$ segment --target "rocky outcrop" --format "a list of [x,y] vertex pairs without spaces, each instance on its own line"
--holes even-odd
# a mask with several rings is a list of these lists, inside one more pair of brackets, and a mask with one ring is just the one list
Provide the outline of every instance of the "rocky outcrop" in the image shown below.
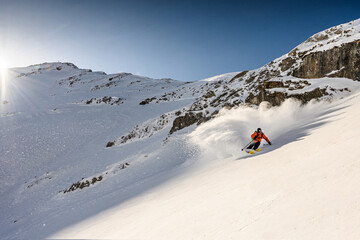
[[84,102],[84,103],[89,105],[90,104],[104,104],[115,105],[119,105],[123,103],[123,101],[122,99],[117,97],[112,97],[106,96],[102,98],[92,98],[89,100],[82,101]]
[[317,88],[309,92],[305,92],[302,94],[295,94],[289,95],[286,97],[294,98],[299,100],[304,104],[314,99],[319,99],[324,96],[329,95],[325,88]]
[[212,91],[208,91],[207,93],[202,96],[207,99],[207,98],[211,98],[216,96],[214,92]]
[[238,79],[240,80],[242,77],[246,75],[249,71],[242,71],[244,72],[240,72],[240,73],[236,75],[229,81],[230,83]]
[[81,189],[88,187],[89,187],[97,182],[101,181],[104,178],[101,176],[97,177],[95,177],[90,180],[86,180],[82,179],[82,181],[77,181],[79,182],[74,183],[67,189],[60,191],[61,192],[66,193],[71,192],[76,190]]
[[283,71],[283,72],[287,70],[291,67],[293,66],[293,65],[296,61],[293,57],[289,57],[283,60],[282,61],[279,66],[281,67],[281,71]]
[[187,112],[184,116],[180,116],[176,118],[173,122],[173,125],[170,131],[170,134],[174,133],[174,132],[182,129],[196,123],[201,123],[204,119],[203,120],[203,115],[201,112],[197,113],[189,112],[188,114]]
[[115,145],[115,141],[110,141],[106,144],[106,148],[107,148],[111,147]]
[[329,95],[325,88],[317,88],[311,91],[298,94],[289,94],[285,92],[271,92],[263,91],[256,95],[252,94],[251,92],[245,101],[247,103],[256,105],[260,105],[261,102],[265,101],[269,102],[273,106],[278,106],[287,99],[290,98],[294,98],[299,100],[304,104],[314,99],[319,99],[324,96]]
[[335,47],[331,49],[324,51],[310,53],[306,55],[302,58],[302,62],[301,66],[297,69],[293,71],[292,76],[300,78],[311,78],[334,77],[340,77],[347,78],[355,80],[360,81],[360,40],[344,44],[340,47]]
[[153,98],[148,98],[144,100],[139,103],[140,105],[144,105],[148,104],[153,101],[157,99],[156,97],[151,97]]
[[264,91],[261,91],[259,94],[255,95],[252,93],[251,92],[247,98],[246,98],[245,102],[249,104],[260,105],[260,103],[264,101],[268,101],[273,106],[277,106],[281,104],[286,98],[286,93],[280,92],[268,93]]

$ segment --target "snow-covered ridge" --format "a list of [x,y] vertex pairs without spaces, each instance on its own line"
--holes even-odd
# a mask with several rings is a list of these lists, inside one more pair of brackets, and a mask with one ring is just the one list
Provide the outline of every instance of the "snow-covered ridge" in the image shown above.
[[323,31],[313,35],[306,41],[294,48],[301,52],[307,52],[307,54],[314,52],[320,51],[324,51],[332,48],[341,46],[342,44],[351,42],[360,39],[360,18],[347,23],[332,27]]
[[[277,119],[277,126],[274,131],[266,131],[275,142],[285,136],[280,127],[303,127],[297,132],[287,131],[292,141],[305,137],[319,124],[311,121],[320,115],[311,105],[302,109],[302,104],[325,100],[334,101],[356,93],[359,89],[359,82],[339,75],[349,70],[348,66],[340,66],[336,69],[330,68],[318,77],[296,77],[296,71],[306,63],[300,50],[285,55],[258,69],[225,74],[194,82],[183,82],[170,79],[153,79],[128,73],[107,74],[103,72],[94,72],[89,69],[80,69],[70,63],[46,63],[11,70],[5,84],[6,90],[0,101],[0,182],[0,207],[3,211],[0,218],[1,231],[0,238],[44,238],[69,225],[123,202],[179,173],[178,171],[200,161],[207,165],[206,160],[222,161],[232,155],[242,157],[240,147],[247,143],[249,134],[259,125],[271,129],[271,119]],[[359,19],[346,28],[341,27],[342,33],[357,36]],[[321,41],[328,41],[341,35],[337,28]],[[303,46],[321,48],[312,39]],[[221,159],[215,158],[216,154],[209,154],[204,148],[220,153]],[[204,160],[198,157],[200,153],[205,153],[210,157]],[[270,110],[266,107],[265,100],[275,106]],[[286,100],[293,97],[301,102]],[[314,127],[309,127],[309,123],[314,123]],[[345,32],[353,27],[354,31]],[[342,38],[351,39],[343,34]]]
[[238,72],[232,72],[234,73],[230,73],[222,74],[208,78],[200,80],[201,81],[221,81],[228,80],[232,78],[238,74],[240,73]]
[[[287,54],[285,54],[260,68],[252,71],[248,74],[260,76],[263,72],[268,72],[266,77],[267,79],[272,76],[294,76],[299,75],[296,71],[305,64],[304,62],[304,58],[313,54],[339,48],[346,44],[358,41],[360,38],[360,19],[358,19],[347,23],[336,26],[330,28],[315,34],[305,41],[297,46]],[[332,70],[322,75],[321,77],[326,77],[326,74],[328,75],[335,74],[336,76],[345,77],[341,74],[336,74],[345,68],[342,63],[337,63],[340,67]],[[335,59],[338,56],[334,56]],[[314,67],[316,71],[316,66],[314,66]]]

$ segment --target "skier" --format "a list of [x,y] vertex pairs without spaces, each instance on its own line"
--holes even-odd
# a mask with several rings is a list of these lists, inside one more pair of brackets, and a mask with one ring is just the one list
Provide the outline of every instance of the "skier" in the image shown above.
[[270,146],[271,144],[271,142],[270,141],[262,131],[261,128],[258,128],[251,136],[251,137],[253,140],[252,142],[247,148],[250,154],[253,154],[254,152],[254,150],[259,151],[261,151],[261,148],[258,148],[261,142],[262,138],[263,138],[267,141]]

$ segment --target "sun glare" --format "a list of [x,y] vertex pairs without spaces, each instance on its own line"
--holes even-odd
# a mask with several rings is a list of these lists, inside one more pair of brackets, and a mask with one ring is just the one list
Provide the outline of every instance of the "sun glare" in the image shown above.
[[1,74],[2,74],[7,71],[7,67],[8,69],[6,61],[2,59],[0,59],[0,70]]
[[7,81],[7,65],[5,60],[0,58],[0,87],[1,85],[0,94],[0,98],[2,101],[4,100],[6,96],[5,97],[7,85],[6,79]]

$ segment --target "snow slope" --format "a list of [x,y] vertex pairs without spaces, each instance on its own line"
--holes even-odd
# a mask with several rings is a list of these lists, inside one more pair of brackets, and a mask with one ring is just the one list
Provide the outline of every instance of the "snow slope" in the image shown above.
[[[154,132],[152,128],[147,131],[151,135],[110,148],[104,148],[107,142],[126,134],[137,126],[150,126],[166,113],[170,119],[175,117],[175,112],[190,106],[196,98],[209,90],[203,87],[204,82],[186,83],[170,80],[157,80],[126,74],[116,74],[110,75],[78,69],[70,64],[54,63],[33,66],[25,69],[15,69],[7,82],[6,93],[1,97],[8,102],[1,105],[0,132],[1,147],[0,145],[1,213],[1,223],[0,239],[25,238],[37,239],[52,236],[63,238],[78,236],[82,238],[118,238],[123,234],[130,237],[136,233],[135,237],[145,237],[146,232],[136,231],[111,232],[115,235],[109,236],[94,226],[94,233],[87,229],[86,233],[68,230],[55,234],[59,231],[74,226],[79,229],[76,224],[92,217],[98,218],[99,213],[108,218],[108,213],[122,212],[129,205],[150,202],[145,194],[154,191],[153,200],[161,202],[157,191],[167,191],[168,187],[181,190],[173,194],[175,203],[177,196],[187,192],[192,195],[198,180],[195,176],[201,176],[209,182],[214,181],[221,183],[215,173],[224,163],[226,167],[239,158],[245,158],[245,162],[267,155],[265,150],[253,159],[240,152],[240,147],[246,144],[251,131],[261,125],[275,145],[268,150],[276,149],[286,143],[280,141],[282,135],[293,141],[307,134],[307,128],[298,130],[298,125],[306,124],[323,111],[311,109],[298,113],[299,105],[289,102],[280,107],[268,111],[263,104],[257,109],[247,107],[228,112],[224,111],[220,112],[220,116],[194,130],[194,126],[182,130],[168,138],[171,121],[162,126],[162,130]],[[343,79],[333,82],[342,86],[347,82],[353,94],[358,87],[358,83]],[[116,100],[121,99],[121,103],[113,105],[99,101],[105,96],[110,96]],[[192,201],[201,202],[203,194],[201,188],[195,199],[189,198],[183,200],[192,207]],[[156,104],[139,105],[140,101],[157,96]],[[164,91],[176,93],[169,101],[161,101]],[[131,216],[118,221],[125,221],[131,229],[135,223],[140,224],[139,220],[132,222]],[[85,184],[95,182],[84,189],[77,188],[71,192],[74,183]],[[175,232],[179,238],[188,231]],[[210,173],[214,173],[214,180],[207,179]],[[145,198],[145,202],[138,201],[136,197]],[[110,224],[113,220],[109,218],[110,222],[103,220],[103,224]],[[90,104],[85,103],[91,99],[98,99]],[[287,131],[281,131],[282,126],[287,126]],[[221,94],[222,86],[215,89]],[[164,203],[164,212],[169,211]],[[200,233],[189,232],[192,236]],[[324,84],[322,80],[314,84]],[[163,235],[154,233],[157,238]],[[227,116],[224,123],[222,115]],[[173,218],[175,222],[182,218]],[[160,125],[153,125],[157,130]],[[142,224],[149,224],[145,219]],[[193,171],[199,168],[205,170]]]
[[[354,128],[359,119],[359,83],[350,79],[326,77],[315,79],[302,79],[287,75],[292,68],[282,71],[281,63],[290,55],[286,54],[261,68],[250,71],[224,74],[196,82],[182,82],[170,79],[153,79],[128,73],[108,74],[78,68],[70,63],[45,63],[22,68],[11,69],[6,77],[1,76],[0,118],[0,239],[83,238],[247,238],[347,238],[359,238],[359,232],[352,224],[358,222],[359,210],[357,206],[358,190],[356,172],[359,166],[356,158],[358,129]],[[322,103],[313,102],[304,106],[294,100],[288,100],[280,106],[268,109],[266,102],[258,106],[245,104],[250,94],[259,95],[265,82],[269,84],[267,94],[279,92],[287,96],[323,89],[327,93],[321,96]],[[327,37],[313,37],[316,41],[306,41],[299,51],[317,51],[336,42],[340,44],[359,37],[359,20],[327,31]],[[264,146],[262,152],[250,157],[240,150],[249,140],[249,136],[257,127],[261,126],[274,145]],[[201,113],[203,117],[170,135],[174,120],[188,116],[193,117]],[[202,119],[211,120],[198,126]],[[240,105],[232,110],[224,109]]]
[[[182,98],[168,104],[164,103],[153,104],[145,107],[138,104],[144,99],[184,85],[185,83],[168,79],[154,79],[128,74],[117,74],[107,75],[103,73],[80,69],[71,64],[57,63],[48,63],[23,68],[13,69],[2,82],[1,86],[6,86],[6,91],[2,91],[0,109],[0,191],[1,198],[0,205],[1,212],[0,221],[1,227],[0,238],[43,238],[57,230],[83,219],[108,207],[117,204],[150,186],[142,183],[147,179],[182,163],[187,159],[188,152],[185,145],[174,140],[163,147],[168,131],[152,136],[153,141],[145,143],[140,141],[113,148],[105,148],[106,143],[126,133],[138,124],[157,118],[164,113],[171,112],[189,104],[193,98],[191,91]],[[101,180],[87,188],[65,193],[75,182],[99,180],[101,176]],[[102,99],[106,96],[122,99],[122,103],[113,105],[104,102],[91,104],[84,103],[93,98]],[[180,151],[174,154],[167,153],[175,148]],[[45,229],[43,224],[48,224]]]
[[311,52],[324,51],[332,48],[341,46],[343,44],[351,42],[360,39],[360,18],[347,23],[332,27],[323,31],[313,35],[308,40],[296,47],[299,51],[311,53]]
[[[51,238],[152,239],[304,239],[359,239],[360,231],[357,224],[360,220],[360,208],[358,202],[360,198],[359,178],[360,162],[358,157],[360,153],[357,139],[360,134],[357,124],[360,120],[360,93],[332,104],[310,104],[301,108],[296,102],[288,101],[280,107],[269,109],[263,108],[257,109],[241,108],[225,112],[222,116],[199,127],[191,135],[191,139],[200,145],[202,152],[197,168],[188,171],[151,190],[82,222],[55,234]],[[274,144],[264,148],[262,152],[250,157],[238,150],[244,142],[241,136],[250,134],[253,127],[262,125],[268,136]],[[214,164],[208,165],[208,160]]]

